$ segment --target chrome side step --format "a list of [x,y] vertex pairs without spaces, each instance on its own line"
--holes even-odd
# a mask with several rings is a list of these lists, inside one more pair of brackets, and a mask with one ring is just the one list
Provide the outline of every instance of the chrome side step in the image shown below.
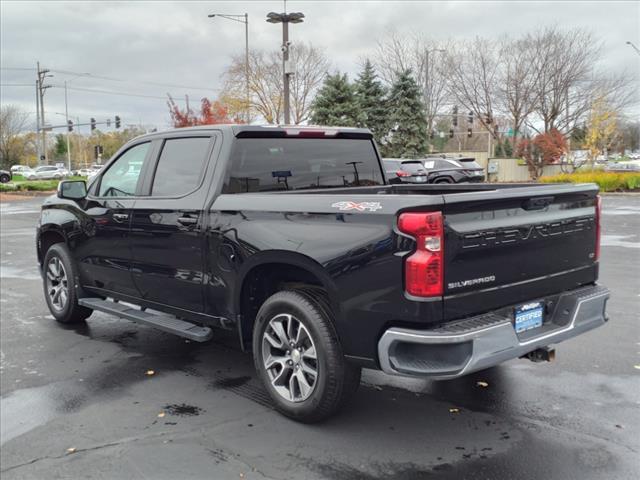
[[212,338],[213,333],[212,329],[208,327],[204,327],[182,320],[170,315],[158,313],[151,313],[133,307],[129,305],[109,300],[105,300],[94,298],[81,298],[77,302],[82,306],[136,322],[142,324],[154,327],[160,330],[180,336],[198,342],[204,342]]

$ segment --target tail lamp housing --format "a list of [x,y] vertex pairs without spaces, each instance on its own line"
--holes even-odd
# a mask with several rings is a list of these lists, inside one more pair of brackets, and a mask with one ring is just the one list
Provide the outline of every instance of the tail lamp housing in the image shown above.
[[401,214],[398,219],[398,230],[416,240],[416,250],[405,259],[405,289],[408,294],[417,297],[433,297],[442,295],[444,288],[444,236],[443,217],[441,212],[432,212],[424,213],[410,212]]
[[400,177],[407,177],[411,176],[411,173],[402,170],[398,170],[396,173],[397,176]]

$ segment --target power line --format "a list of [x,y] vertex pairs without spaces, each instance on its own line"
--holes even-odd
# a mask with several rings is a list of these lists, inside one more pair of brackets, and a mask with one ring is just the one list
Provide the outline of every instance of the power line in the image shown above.
[[36,71],[36,69],[35,68],[21,67],[0,67],[0,70],[21,70],[32,71]]
[[[108,90],[94,89],[79,87],[75,87],[68,86],[67,88],[70,90],[84,91],[85,92],[106,94],[113,95],[133,97],[147,98],[156,99],[168,100],[168,97],[162,96],[152,95],[138,94],[112,91]],[[53,87],[60,88],[65,88],[60,85],[52,85]],[[179,101],[183,99],[178,98]]]
[[163,83],[158,82],[126,79],[117,78],[113,77],[98,75],[86,72],[78,72],[63,70],[52,69],[51,71],[57,73],[71,75],[78,75],[90,78],[100,79],[110,81],[129,83],[136,83],[148,85],[177,88],[181,88],[193,90],[204,90],[204,91],[221,90],[218,88],[191,86],[181,85],[177,84]]
[[33,84],[21,83],[17,83],[13,84],[0,84],[0,86],[5,87],[23,86],[33,87]]

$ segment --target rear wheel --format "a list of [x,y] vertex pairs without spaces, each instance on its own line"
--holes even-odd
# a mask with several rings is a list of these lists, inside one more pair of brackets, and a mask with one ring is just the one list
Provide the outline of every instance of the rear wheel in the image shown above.
[[447,178],[439,178],[441,179],[437,179],[434,183],[439,184],[450,184],[454,182],[451,179]]
[[0,183],[8,183],[11,179],[11,177],[9,175],[5,174],[0,174]]
[[279,412],[300,422],[310,423],[320,421],[332,415],[345,403],[359,386],[361,369],[345,360],[331,321],[331,314],[327,304],[321,297],[304,291],[290,290],[276,293],[267,299],[258,312],[254,328],[253,349],[255,367]]
[[92,314],[92,310],[79,305],[75,285],[76,272],[72,258],[67,247],[64,243],[56,243],[50,247],[45,256],[43,264],[43,279],[45,299],[51,313],[58,322],[65,323],[77,323],[83,321]]

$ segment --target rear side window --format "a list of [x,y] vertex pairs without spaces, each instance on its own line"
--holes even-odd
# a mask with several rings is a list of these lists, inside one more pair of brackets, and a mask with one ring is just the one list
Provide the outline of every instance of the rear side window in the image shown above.
[[410,162],[402,162],[402,167],[405,171],[410,172],[417,172],[423,170],[424,170],[423,164],[421,162],[417,161],[412,161]]
[[261,192],[356,186],[369,186],[382,185],[384,182],[377,155],[372,142],[368,140],[355,139],[277,138],[241,138],[236,141],[231,157],[231,163],[222,193]]
[[167,139],[164,143],[155,172],[152,189],[151,196],[180,196],[191,192],[197,188],[201,182],[204,165],[208,157],[209,148],[211,137],[191,137],[185,138]]

